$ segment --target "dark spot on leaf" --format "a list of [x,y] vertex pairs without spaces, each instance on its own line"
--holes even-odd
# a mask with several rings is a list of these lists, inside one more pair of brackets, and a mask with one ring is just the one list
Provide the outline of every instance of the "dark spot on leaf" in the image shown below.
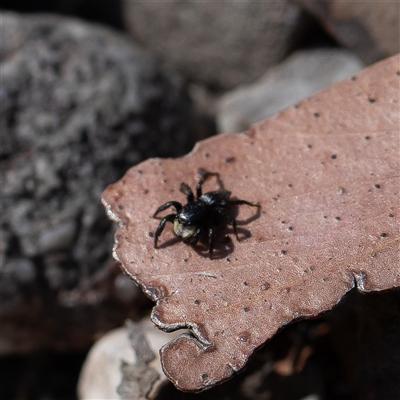
[[296,109],[298,109],[300,106],[300,104],[295,104],[294,107]]
[[366,141],[367,140],[370,140],[370,136],[365,136]]
[[139,172],[137,173],[141,175],[143,171],[139,169],[137,172]]
[[356,76],[352,76],[351,79],[353,81],[354,81],[358,78]]
[[288,228],[289,231],[292,231],[293,229],[292,225],[291,227],[290,225]]
[[244,285],[247,286],[248,286],[248,283],[247,282],[243,282]]
[[374,252],[375,253],[371,253],[371,258],[375,258],[376,257],[376,253]]
[[309,144],[306,146],[310,149],[313,147],[311,146],[313,145]]
[[400,76],[400,71],[397,71],[396,74],[398,76]]
[[118,207],[119,210],[123,210],[125,208],[123,206],[119,204]]
[[391,212],[389,215],[390,218],[393,218],[394,216]]
[[199,305],[200,304],[200,300],[196,300],[195,299],[194,304]]
[[148,236],[152,238],[154,237],[154,236],[153,232],[148,232]]
[[270,288],[270,284],[266,283],[262,284],[260,288],[261,288],[261,291],[264,291],[269,289]]
[[336,154],[332,154],[331,157],[331,159],[336,159],[337,157],[337,155]]
[[208,379],[208,374],[205,373],[201,375],[201,377],[203,381]]
[[188,259],[184,259],[184,262],[187,263],[188,261]]
[[164,182],[162,183],[167,183],[167,180],[165,179],[161,180]]
[[235,157],[228,157],[223,160],[227,163],[234,162],[235,161]]
[[376,100],[373,98],[368,98],[368,100],[370,103],[374,103]]
[[230,262],[230,258],[227,257],[226,260],[228,262]]
[[381,187],[380,184],[375,184],[374,187],[378,189]]
[[287,253],[287,251],[285,250],[281,250],[281,254],[284,255],[288,254]]
[[318,112],[316,112],[312,115],[314,115],[314,117],[318,118],[320,115]]
[[244,309],[243,307],[244,312],[246,312],[250,311],[250,308],[249,307],[245,307]]
[[339,221],[340,220],[342,219],[338,216],[336,216],[335,219]]
[[239,334],[238,339],[239,341],[244,342],[248,342],[250,340],[250,336],[249,332],[246,331]]
[[209,153],[205,153],[204,155],[206,159],[207,158],[210,156]]
[[382,237],[386,237],[387,235],[387,233],[384,233],[384,232],[379,235]]
[[289,188],[292,188],[293,186],[290,182],[288,185]]

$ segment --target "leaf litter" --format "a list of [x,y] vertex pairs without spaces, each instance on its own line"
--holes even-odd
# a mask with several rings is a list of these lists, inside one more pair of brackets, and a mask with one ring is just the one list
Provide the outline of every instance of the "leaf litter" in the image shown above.
[[[115,237],[114,255],[124,270],[156,304],[151,315],[152,321],[163,331],[186,330],[182,335],[165,345],[160,351],[163,370],[176,387],[185,391],[202,391],[229,378],[244,367],[252,353],[269,339],[283,326],[299,318],[314,317],[332,308],[354,287],[363,292],[386,290],[400,286],[399,245],[399,190],[400,186],[399,145],[399,108],[400,56],[395,56],[365,69],[353,77],[329,87],[239,134],[222,134],[199,143],[189,155],[178,159],[150,159],[130,169],[123,178],[105,190],[102,199],[108,214],[119,225]],[[200,169],[219,173],[220,178],[206,182],[204,191],[223,189],[231,191],[233,196],[262,204],[259,212],[249,207],[232,206],[232,214],[237,219],[240,242],[236,242],[231,227],[217,234],[214,259],[208,257],[206,240],[194,249],[174,237],[170,223],[164,230],[162,246],[154,250],[153,235],[159,221],[151,217],[159,205],[172,198],[185,203],[185,196],[178,191],[181,181],[195,187]]]

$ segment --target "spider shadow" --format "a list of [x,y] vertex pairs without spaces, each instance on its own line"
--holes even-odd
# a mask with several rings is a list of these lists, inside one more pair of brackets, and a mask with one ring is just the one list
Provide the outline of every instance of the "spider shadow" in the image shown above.
[[[226,258],[229,254],[233,253],[234,249],[234,245],[233,241],[230,236],[227,235],[219,239],[217,238],[214,244],[214,247],[211,259],[213,260],[222,259]],[[197,245],[198,246],[191,248],[200,256],[206,258],[210,258],[210,255],[208,245],[208,236],[204,235]]]
[[157,249],[161,249],[169,247],[174,245],[182,241],[181,239],[177,237],[174,237],[164,241],[163,240],[161,244],[159,239],[159,243],[157,245]]
[[[224,259],[234,252],[236,239],[233,227],[229,226],[224,226],[226,227],[218,229],[213,251],[212,259]],[[241,221],[237,221],[237,232],[239,239],[238,245],[244,244],[245,240],[252,237],[251,230],[242,227],[261,217],[261,207],[257,207],[256,212],[248,218]],[[208,244],[208,235],[203,235],[197,246],[192,249],[202,257],[209,257]],[[233,205],[232,208],[234,210],[231,214],[233,218],[236,218],[239,213],[239,205]]]
[[[224,232],[225,236],[221,238],[217,237],[212,255],[212,259],[221,259],[225,258],[234,251],[234,245],[233,241],[230,236],[231,234],[234,235],[233,230],[229,229],[220,232],[222,236],[223,236],[222,232]],[[205,258],[209,258],[208,239],[208,235],[204,234],[199,241],[196,246],[192,247],[189,243],[182,241],[180,238],[176,237],[171,238],[157,245],[157,249],[163,249],[172,246],[176,245],[180,242],[183,242],[183,244],[188,246],[200,256]],[[242,229],[239,230],[242,232]]]
[[[261,217],[261,205],[253,206],[234,204],[230,206],[229,211],[232,216],[236,221],[237,228],[238,234],[240,230],[241,231],[246,232],[245,237],[251,237],[251,233],[247,229],[241,228],[240,227],[247,225]],[[236,220],[239,214],[240,207],[245,207],[257,210],[249,217],[243,220],[239,221]],[[232,199],[234,201],[238,199]]]

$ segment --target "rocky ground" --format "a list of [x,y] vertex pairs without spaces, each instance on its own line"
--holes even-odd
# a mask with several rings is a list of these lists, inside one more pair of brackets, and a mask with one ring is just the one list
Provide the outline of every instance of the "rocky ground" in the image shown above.
[[[0,255],[2,268],[0,274],[0,366],[4,373],[0,383],[0,397],[6,399],[76,399],[78,377],[90,346],[105,333],[122,326],[128,317],[137,322],[150,311],[151,303],[113,261],[111,255],[113,228],[99,201],[103,188],[121,177],[129,167],[151,157],[176,157],[188,153],[197,141],[220,132],[245,131],[252,123],[267,117],[324,86],[353,74],[365,66],[399,51],[397,2],[377,13],[372,3],[359,5],[333,1],[329,5],[288,0],[277,3],[240,2],[233,5],[219,4],[138,2],[77,0],[57,0],[50,5],[46,0],[28,4],[22,1],[5,1],[0,22],[3,38],[1,48],[1,147],[0,151],[1,195]],[[331,341],[331,320],[323,319],[294,325],[258,354],[253,364],[237,379],[210,392],[206,398],[284,399],[356,399],[356,390],[350,386]],[[156,398],[187,398],[167,385]],[[286,346],[294,351],[286,354],[282,349]],[[312,357],[306,356],[306,349],[312,349]]]

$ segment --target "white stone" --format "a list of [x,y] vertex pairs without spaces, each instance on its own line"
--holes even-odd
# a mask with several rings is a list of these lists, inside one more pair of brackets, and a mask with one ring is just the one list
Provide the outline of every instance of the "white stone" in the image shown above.
[[362,63],[355,55],[346,50],[330,48],[302,51],[293,54],[283,62],[273,67],[258,81],[250,85],[242,86],[224,95],[218,103],[217,123],[219,132],[238,132],[246,130],[254,123],[269,117],[301,99],[309,96],[316,91],[330,84],[344,79],[354,74],[364,67]]
[[[122,380],[122,375],[120,367],[122,361],[131,364],[135,364],[137,359],[135,353],[130,344],[128,336],[128,332],[125,326],[117,329],[110,331],[95,343],[89,353],[82,368],[78,384],[78,397],[80,400],[99,399],[120,399],[117,389]],[[177,336],[177,334],[167,334],[157,329],[148,319],[140,323],[142,329],[150,348],[156,357],[149,365],[157,371],[161,380],[166,381],[167,379],[164,374],[161,367],[159,355],[159,349],[170,340]]]

